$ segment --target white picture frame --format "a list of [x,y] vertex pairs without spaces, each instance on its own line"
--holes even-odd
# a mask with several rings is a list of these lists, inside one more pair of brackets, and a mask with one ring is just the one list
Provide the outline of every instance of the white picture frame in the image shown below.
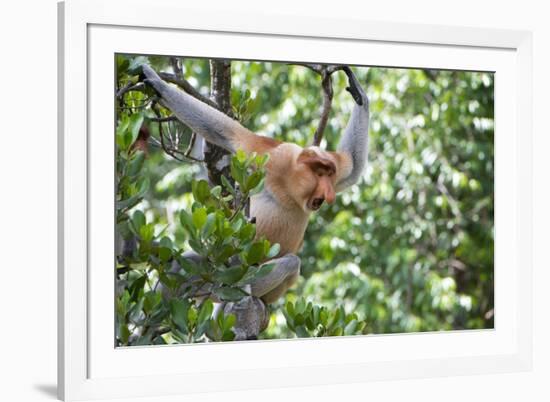
[[[178,0],[139,1],[71,0],[59,4],[59,246],[58,393],[63,400],[158,396],[183,393],[296,386],[481,373],[492,373],[530,370],[532,362],[531,273],[532,267],[531,154],[532,38],[530,32],[346,20],[324,20],[297,16],[230,14],[219,15],[205,8],[188,9]],[[276,341],[120,349],[113,348],[113,298],[103,294],[112,290],[112,271],[92,269],[103,261],[113,261],[110,251],[112,224],[101,212],[112,207],[112,188],[101,183],[113,173],[110,163],[103,163],[114,150],[95,147],[93,133],[113,133],[113,116],[107,99],[112,97],[112,66],[105,63],[113,52],[174,54],[251,59],[277,59],[413,67],[495,70],[495,309],[497,313],[494,330],[353,337],[337,339]],[[222,364],[210,364],[215,355]]]

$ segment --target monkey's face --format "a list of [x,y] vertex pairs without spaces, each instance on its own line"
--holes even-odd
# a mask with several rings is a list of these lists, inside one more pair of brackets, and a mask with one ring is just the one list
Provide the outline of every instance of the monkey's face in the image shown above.
[[316,147],[309,147],[302,151],[297,160],[297,166],[301,179],[303,191],[302,194],[302,204],[307,211],[315,211],[319,209],[325,201],[330,204],[334,202],[335,196],[336,164],[332,156]]

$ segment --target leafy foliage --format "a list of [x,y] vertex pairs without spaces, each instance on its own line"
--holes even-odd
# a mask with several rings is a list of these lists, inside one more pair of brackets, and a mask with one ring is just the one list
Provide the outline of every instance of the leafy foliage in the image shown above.
[[[251,194],[260,190],[265,174],[263,169],[268,156],[247,155],[240,151],[231,159],[231,172],[235,185],[224,179],[224,185],[211,188],[205,180],[192,181],[192,193],[194,200],[190,211],[183,209],[179,212],[180,223],[188,237],[187,244],[201,259],[190,259],[183,255],[183,249],[176,246],[171,238],[155,231],[155,225],[147,220],[145,214],[139,209],[119,220],[118,231],[126,236],[126,242],[135,241],[135,249],[123,251],[118,260],[118,282],[121,288],[117,300],[118,342],[123,345],[136,344],[163,343],[170,339],[179,342],[203,342],[207,337],[213,340],[232,340],[234,335],[231,330],[236,318],[222,313],[213,318],[213,301],[238,301],[249,295],[244,288],[250,282],[269,273],[272,268],[271,264],[259,265],[266,260],[275,257],[279,252],[279,246],[256,236],[255,225],[247,220],[243,210]],[[118,126],[122,137],[132,127],[121,122]],[[130,150],[126,156],[132,161],[136,160],[141,154]],[[123,160],[125,155],[121,146],[118,159]],[[130,180],[123,173],[119,181]],[[174,270],[174,264],[181,269]]]
[[[303,244],[301,280],[285,299],[273,306],[269,328],[260,336],[267,339],[300,336],[318,336],[343,331],[350,322],[358,322],[353,334],[492,328],[494,324],[493,267],[494,233],[494,77],[492,73],[356,67],[354,71],[365,87],[371,102],[369,166],[360,181],[312,216]],[[135,128],[140,119],[146,122],[152,118],[149,93],[134,91],[126,93],[118,106],[117,143],[117,231],[128,238],[141,236],[131,257],[118,260],[117,337],[121,344],[229,340],[234,318],[222,316],[210,321],[199,337],[175,327],[169,305],[176,288],[195,272],[205,273],[204,281],[218,298],[234,299],[240,296],[247,273],[259,271],[259,263],[274,246],[253,239],[254,225],[244,218],[242,201],[261,185],[261,178],[250,179],[256,160],[247,165],[243,154],[233,158],[232,175],[235,181],[210,190],[205,187],[204,172],[197,163],[182,163],[168,158],[160,149],[151,147],[146,158],[131,146],[136,137]],[[232,66],[232,101],[234,115],[255,132],[301,145],[309,144],[318,122],[321,99],[320,78],[303,67],[279,63],[233,61]],[[354,104],[345,88],[347,84],[344,74],[333,74],[334,92],[333,107],[321,146],[334,150]],[[134,67],[146,61],[158,70],[171,71],[167,56],[117,56],[117,87],[137,82]],[[209,96],[209,60],[186,58],[182,64],[185,77],[202,95]],[[181,262],[182,251],[192,249],[210,257],[204,264],[189,264],[179,273],[169,273],[174,260]],[[203,306],[183,296],[180,300],[196,313],[186,313],[198,317]],[[328,325],[314,315],[316,302],[329,318]],[[228,244],[224,245],[219,233],[234,231]],[[177,126],[185,134],[181,147],[187,147],[190,130]],[[158,139],[158,124],[149,124],[153,139]],[[338,310],[339,325],[329,326]],[[237,258],[241,261],[234,267],[226,261]],[[160,336],[153,332],[152,327],[166,331]],[[168,296],[159,291],[158,280]],[[170,113],[162,108],[163,117]]]
[[365,327],[366,323],[359,320],[355,313],[350,314],[346,314],[345,309],[341,306],[333,311],[330,311],[325,307],[314,305],[310,302],[306,302],[304,298],[300,298],[294,303],[288,301],[283,311],[288,328],[299,337],[316,337],[331,336],[354,335],[362,334],[362,331]]

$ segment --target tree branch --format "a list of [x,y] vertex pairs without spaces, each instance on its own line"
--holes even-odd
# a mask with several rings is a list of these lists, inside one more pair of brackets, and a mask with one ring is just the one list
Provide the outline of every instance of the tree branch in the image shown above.
[[331,75],[327,72],[323,70],[322,77],[323,101],[319,123],[317,128],[314,134],[313,145],[319,146],[322,140],[332,106],[333,92]]
[[[233,117],[231,101],[231,61],[211,59],[210,64],[211,92],[209,102],[214,102],[218,110],[230,117]],[[228,151],[211,143],[205,142],[204,157],[210,182],[214,185],[220,185],[222,175],[231,180]]]
[[329,65],[310,63],[289,63],[289,65],[295,65],[305,67],[320,75],[322,79],[323,103],[321,109],[319,124],[314,134],[312,145],[319,146],[322,140],[332,106],[333,92],[331,75],[337,71],[344,70],[346,66],[340,65]]

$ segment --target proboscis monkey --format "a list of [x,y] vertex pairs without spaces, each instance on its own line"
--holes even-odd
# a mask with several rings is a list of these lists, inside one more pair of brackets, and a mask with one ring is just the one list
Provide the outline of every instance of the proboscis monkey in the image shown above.
[[256,134],[244,127],[240,123],[161,79],[151,67],[143,64],[143,72],[146,78],[144,82],[153,87],[159,96],[163,105],[173,112],[176,117],[207,141],[224,148],[231,152],[241,149],[248,153],[269,154],[270,158],[266,166],[266,176],[264,190],[251,198],[251,216],[256,218],[257,236],[264,236],[272,243],[280,243],[280,257],[269,262],[276,264],[270,273],[251,285],[252,295],[260,298],[266,303],[275,302],[297,279],[300,272],[300,261],[296,254],[301,247],[310,214],[320,208],[325,201],[330,204],[335,200],[336,194],[355,183],[363,172],[367,159],[369,115],[369,101],[362,87],[348,66],[343,69],[349,80],[348,91],[352,94],[355,105],[336,152],[325,151],[316,146],[303,147]]

